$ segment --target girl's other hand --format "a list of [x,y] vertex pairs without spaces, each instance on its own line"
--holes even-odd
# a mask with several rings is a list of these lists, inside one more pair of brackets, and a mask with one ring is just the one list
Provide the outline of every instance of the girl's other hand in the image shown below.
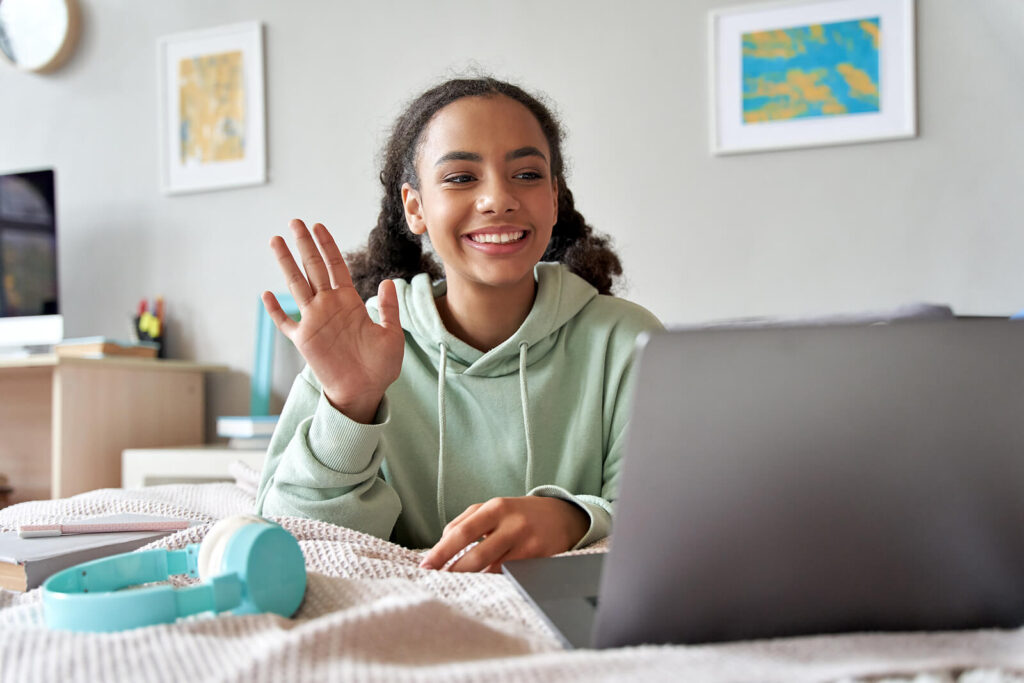
[[287,280],[288,289],[297,302],[301,316],[298,323],[286,314],[270,291],[262,294],[262,303],[278,329],[292,341],[322,385],[327,399],[340,411],[357,422],[371,423],[388,386],[399,376],[404,349],[404,335],[400,325],[397,294],[392,280],[381,281],[378,291],[381,324],[374,323],[353,285],[350,274],[339,249],[326,227],[319,223],[314,225],[312,235],[301,220],[293,219],[290,225],[305,272],[299,269],[283,238],[277,235],[271,239],[270,245]]
[[430,569],[440,569],[461,551],[474,542],[480,541],[449,567],[450,571],[478,572],[483,570],[499,572],[501,563],[508,560],[548,556],[571,550],[588,530],[590,522],[587,513],[576,504],[556,498],[536,496],[494,498],[484,503],[472,505],[446,526],[438,543],[426,553],[419,567]]

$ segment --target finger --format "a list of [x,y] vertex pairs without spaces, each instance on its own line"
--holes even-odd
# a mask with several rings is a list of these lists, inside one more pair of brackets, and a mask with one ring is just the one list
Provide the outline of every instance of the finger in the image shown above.
[[270,318],[277,328],[286,336],[290,338],[292,332],[297,326],[297,322],[284,312],[274,294],[269,291],[265,291],[261,297],[262,303]]
[[484,509],[475,512],[460,523],[444,533],[438,542],[425,556],[419,567],[437,569],[442,567],[462,550],[472,543],[491,532],[495,526],[495,520],[488,510]]
[[507,534],[498,531],[489,536],[469,550],[450,566],[447,571],[458,572],[480,572],[488,569],[510,553],[514,540]]
[[502,564],[507,561],[518,559],[525,559],[539,556],[522,544],[517,545],[513,542],[508,544],[508,548],[504,555],[492,562],[486,571],[494,573],[500,573]]
[[387,279],[380,282],[378,289],[378,307],[380,315],[380,324],[387,329],[401,329],[399,308],[397,291],[393,280]]
[[293,296],[300,307],[306,305],[312,297],[312,291],[306,279],[296,263],[283,238],[279,236],[273,236],[270,242],[270,246],[276,257],[280,268],[285,276],[288,290]]
[[297,248],[302,259],[304,269],[313,293],[331,289],[330,278],[322,256],[309,231],[301,220],[293,219],[289,224],[296,241]]
[[316,223],[313,227],[314,235],[321,248],[326,266],[333,287],[349,287],[353,285],[350,273],[339,248],[327,228],[322,223]]
[[448,523],[444,528],[443,533],[446,532],[453,527],[458,524],[467,517],[472,514],[482,506],[479,502],[470,506],[459,515]]
[[508,560],[515,559],[512,552],[510,550],[497,560],[492,563],[484,570],[489,573],[501,573],[503,563]]

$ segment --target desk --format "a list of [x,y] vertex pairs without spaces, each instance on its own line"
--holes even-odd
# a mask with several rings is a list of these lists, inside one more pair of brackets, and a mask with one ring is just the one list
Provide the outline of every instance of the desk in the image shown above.
[[128,358],[75,358],[44,355],[0,361],[0,471],[5,473],[14,489],[11,502],[50,498],[62,498],[98,488],[117,487],[121,485],[121,455],[124,448],[178,445],[204,442],[204,373],[227,368],[182,361]]

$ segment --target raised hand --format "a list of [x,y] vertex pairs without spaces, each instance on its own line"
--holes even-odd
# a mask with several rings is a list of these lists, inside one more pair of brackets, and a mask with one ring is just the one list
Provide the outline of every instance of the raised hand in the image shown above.
[[270,245],[287,280],[288,289],[298,303],[301,319],[297,322],[287,315],[271,292],[263,292],[262,299],[265,308],[278,329],[292,341],[321,383],[327,398],[333,406],[353,420],[364,423],[372,422],[385,390],[400,375],[404,346],[404,336],[400,325],[397,294],[392,280],[383,280],[378,287],[380,325],[368,316],[364,303],[353,286],[350,274],[339,249],[326,227],[319,223],[313,225],[313,236],[301,220],[293,219],[290,225],[305,272],[300,270],[282,237],[276,236],[271,239]]
[[553,497],[524,496],[508,498],[494,498],[484,503],[470,506],[444,528],[441,539],[425,555],[419,567],[429,569],[440,569],[465,548],[479,540],[477,544],[447,568],[451,571],[477,572],[484,570],[498,573],[502,562],[507,560],[548,556],[571,550],[589,529],[589,517],[583,509],[573,503]]

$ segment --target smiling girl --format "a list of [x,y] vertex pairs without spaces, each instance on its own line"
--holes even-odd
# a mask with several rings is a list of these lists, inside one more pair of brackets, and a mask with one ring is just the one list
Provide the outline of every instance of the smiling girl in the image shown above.
[[[269,449],[257,500],[258,514],[304,516],[336,523],[414,548],[427,548],[421,567],[441,568],[469,547],[448,569],[460,571],[498,570],[504,560],[556,554],[594,542],[609,534],[628,417],[636,336],[662,327],[649,311],[610,295],[613,278],[622,273],[617,256],[576,210],[564,177],[560,125],[544,104],[514,85],[487,78],[449,81],[416,98],[395,124],[384,156],[382,209],[365,251],[344,257],[324,225],[290,224],[305,275],[280,236],[270,243],[302,315],[298,323],[287,316],[269,291],[262,301],[278,328],[291,339],[307,363],[291,389]],[[421,249],[424,233],[442,265]]]

